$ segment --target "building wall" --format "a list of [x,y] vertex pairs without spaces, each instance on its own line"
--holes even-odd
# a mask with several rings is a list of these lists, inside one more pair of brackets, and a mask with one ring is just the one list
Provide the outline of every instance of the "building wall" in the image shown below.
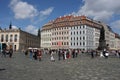
[[120,38],[115,38],[115,43],[114,41],[115,45],[115,49],[120,50]]
[[[7,44],[8,48],[10,48],[10,45],[14,50],[18,50],[19,48],[19,30],[14,29],[12,30],[0,30],[0,43],[4,43]],[[4,37],[2,37],[2,36],[3,36]],[[2,39],[3,38],[3,41]]]
[[52,48],[55,49],[61,48],[62,49],[67,48],[65,49],[69,48],[69,27],[64,26],[66,27],[62,27],[54,28],[52,30]]
[[109,36],[110,34],[109,39],[109,48],[111,49],[115,49],[115,34],[113,32],[109,32]]
[[78,26],[74,26],[68,29],[70,29],[69,35],[70,35],[69,41],[70,41],[69,45],[70,43],[70,48],[77,49],[85,50],[94,49],[98,48],[100,33],[100,30],[92,27],[90,26],[84,25],[80,25]]
[[99,45],[100,33],[100,29],[94,28],[94,49],[97,49]]
[[106,44],[108,44],[109,45],[109,49],[115,49],[115,34],[109,27],[109,26],[103,23],[102,24],[105,30],[105,36]]
[[[0,43],[4,43],[7,44],[8,48],[12,47],[14,50],[20,50],[27,49],[29,47],[39,48],[40,47],[39,43],[40,43],[39,37],[36,36],[26,32],[19,29],[9,29],[7,30],[0,30]],[[8,40],[6,36],[8,35]],[[3,36],[3,41],[2,38],[2,34]]]
[[70,28],[70,34],[69,32],[70,37],[69,41],[70,39],[70,48],[77,49],[84,49],[85,51],[86,47],[86,26],[84,25],[80,25],[78,26],[74,26]]
[[40,48],[40,40],[38,39],[41,39],[37,36],[26,32],[21,30],[20,33],[20,43],[19,41],[20,45],[19,49],[21,49],[19,50],[28,49],[29,47],[36,48]]
[[[88,18],[85,16],[76,16],[71,15],[67,16],[59,17],[54,20],[49,22],[43,26],[41,30],[41,34],[45,34],[44,31],[50,29],[51,31],[51,48],[67,48],[82,49],[86,50],[91,49],[97,49],[99,44],[100,33],[100,29],[101,29],[103,25],[99,22]],[[44,44],[49,42],[47,40],[45,43],[45,40],[40,42],[42,43],[40,44],[44,43]],[[41,36],[41,38],[43,38],[46,36]],[[44,46],[44,47],[46,46],[42,45],[40,46]]]
[[51,39],[52,31],[50,28],[49,30],[45,30],[41,32],[41,48],[49,48],[47,49],[51,48],[51,41],[52,37]]

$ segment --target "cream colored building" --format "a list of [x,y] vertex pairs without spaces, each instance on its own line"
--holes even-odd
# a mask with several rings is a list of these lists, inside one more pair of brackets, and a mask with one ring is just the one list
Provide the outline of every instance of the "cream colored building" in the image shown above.
[[[52,31],[51,29],[42,29],[41,32],[41,48],[49,48],[47,49],[51,48],[51,43],[52,45],[51,41]],[[45,23],[44,27],[51,27],[51,22],[50,22],[46,24]]]
[[101,23],[103,26],[105,30],[105,36],[106,44],[108,44],[110,49],[114,49],[115,47],[115,34],[109,26],[103,23]]
[[115,43],[114,41],[115,45],[115,49],[117,50],[120,50],[120,35],[119,35],[115,33]]
[[42,48],[59,49],[69,49],[67,48],[76,49],[83,49],[81,50],[95,49],[97,48],[99,44],[100,30],[100,28],[103,26],[98,22],[96,21],[92,21],[94,20],[88,18],[85,16],[78,16],[69,15],[65,16],[59,17],[54,20],[49,22],[42,27],[41,32],[41,46]]
[[35,48],[39,48],[40,46],[40,40],[38,39],[41,39],[37,36],[26,32],[20,29],[12,29],[12,27],[10,28],[9,26],[9,29],[6,29],[2,30],[1,28],[0,33],[0,43],[2,44],[6,44],[8,49],[9,48],[11,47],[15,50],[24,50],[30,47]]

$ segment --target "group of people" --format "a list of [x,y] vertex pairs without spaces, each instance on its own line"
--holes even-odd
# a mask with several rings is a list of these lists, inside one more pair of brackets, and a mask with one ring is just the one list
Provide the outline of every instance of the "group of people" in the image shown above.
[[13,53],[13,49],[12,48],[8,49],[6,49],[4,48],[1,52],[1,57],[7,57],[8,54],[9,58],[12,58]]
[[95,58],[93,57],[98,56],[103,57],[107,59],[110,55],[114,56],[118,56],[120,59],[120,50],[108,50],[104,49],[103,51],[93,50],[90,51],[91,57],[91,58]]
[[25,52],[25,56],[26,56],[30,55],[28,56],[32,59],[41,61],[42,54],[41,50],[34,50],[30,49],[32,50],[26,50]]
[[[42,57],[42,54],[48,54],[51,61],[54,62],[55,62],[56,58],[55,55],[59,56],[57,57],[59,61],[61,60],[65,60],[71,58],[76,58],[79,56],[77,55],[83,53],[87,53],[91,54],[91,58],[93,58],[97,56],[104,57],[107,59],[110,54],[113,54],[111,52],[105,49],[103,51],[93,50],[87,52],[79,50],[80,49],[54,49],[50,50],[26,50],[25,55],[27,56],[29,53],[29,57],[32,59],[41,61]],[[120,59],[120,50],[118,51],[116,51],[116,53],[119,57]]]
[[55,61],[54,54],[57,54],[58,56],[58,60],[60,61],[61,60],[65,60],[71,58],[77,58],[78,54],[79,54],[79,50],[77,49],[70,49],[72,50],[68,49],[60,49],[56,50],[55,49],[51,50],[46,50],[42,52],[44,53],[45,51],[46,54],[50,54],[50,57],[51,61],[55,62],[53,61]]
[[50,60],[54,62],[55,60],[55,54],[59,55],[58,56],[58,60],[64,60],[68,59],[72,57],[73,58],[77,58],[79,51],[78,49],[68,50],[70,49],[64,49],[54,50],[56,49],[50,50],[39,50],[29,49],[31,50],[26,50],[25,53],[25,55],[30,57],[32,59],[41,61],[42,57],[42,54],[48,54],[50,58]]

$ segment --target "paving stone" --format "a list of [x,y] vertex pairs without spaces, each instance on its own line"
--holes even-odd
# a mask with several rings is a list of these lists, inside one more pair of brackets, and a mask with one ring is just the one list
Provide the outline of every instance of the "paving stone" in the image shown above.
[[56,62],[51,62],[50,59],[50,55],[43,54],[42,59],[42,61],[38,61],[30,59],[29,57],[25,57],[23,53],[14,53],[13,58],[11,58],[11,59],[7,57],[7,58],[0,57],[0,80],[119,80],[120,78],[119,73],[120,75],[120,59],[119,59],[116,57],[110,57],[107,59],[101,58],[99,57],[92,59],[91,58],[89,55],[81,54],[76,58],[75,59],[71,58],[66,60],[62,60],[58,61],[58,57],[56,53],[54,56],[56,60],[54,61]]

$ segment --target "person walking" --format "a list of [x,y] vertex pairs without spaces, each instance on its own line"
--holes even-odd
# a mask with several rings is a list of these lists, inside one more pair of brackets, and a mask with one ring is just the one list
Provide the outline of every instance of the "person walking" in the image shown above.
[[2,56],[1,57],[3,57],[3,56],[6,57],[6,52],[5,47],[2,51]]
[[34,56],[33,58],[36,60],[37,60],[37,50],[35,50],[34,53],[33,57]]
[[30,59],[33,59],[33,51],[31,49],[29,52]]
[[63,60],[65,60],[65,55],[64,57],[65,54],[63,49],[62,52]]
[[41,61],[42,55],[42,54],[41,50],[38,50],[37,53],[38,60]]
[[72,57],[75,58],[75,50],[73,48],[72,53]]
[[65,59],[67,59],[66,54],[67,56],[67,51],[65,49],[64,51],[64,55]]
[[120,57],[120,51],[119,49],[118,53],[119,59]]
[[54,62],[55,62],[54,55],[53,57],[54,53],[52,50],[51,55],[51,61]]
[[106,50],[107,49],[104,49],[103,54],[106,59],[108,58],[109,54]]
[[27,50],[24,52],[26,57],[28,56],[28,50]]
[[9,57],[12,58],[13,53],[13,49],[11,48],[10,47],[9,53]]
[[92,50],[91,53],[91,58],[94,58],[94,50]]
[[75,52],[75,56],[76,58],[78,54],[78,50],[76,48]]
[[58,60],[61,60],[61,52],[62,51],[58,50]]
[[71,58],[70,57],[70,53],[68,49],[66,55],[67,59]]

